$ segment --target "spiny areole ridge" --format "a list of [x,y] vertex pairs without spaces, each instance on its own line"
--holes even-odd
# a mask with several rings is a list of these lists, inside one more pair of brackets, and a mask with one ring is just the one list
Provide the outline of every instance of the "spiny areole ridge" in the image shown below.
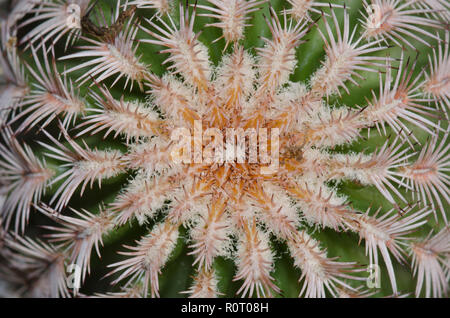
[[[47,0],[12,0],[1,24],[0,143],[0,278],[0,295],[30,297],[166,297],[181,294],[191,297],[383,297],[448,297],[450,274],[450,229],[448,222],[450,171],[448,111],[450,102],[449,7],[448,1],[370,0],[359,1],[267,0],[208,0],[195,2],[170,0]],[[172,282],[167,272],[178,279],[176,294],[168,287]],[[98,280],[110,283],[109,287],[93,288]],[[75,269],[75,285],[70,276]]]

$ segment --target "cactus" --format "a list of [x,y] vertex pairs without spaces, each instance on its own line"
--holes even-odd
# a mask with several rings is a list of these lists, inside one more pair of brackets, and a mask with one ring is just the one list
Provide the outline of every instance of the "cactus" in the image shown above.
[[208,0],[195,2],[170,0],[15,0],[1,23],[1,53],[2,78],[0,106],[0,294],[7,296],[50,297],[447,297],[450,274],[450,228],[448,224],[450,169],[448,114],[450,94],[449,8],[448,1],[392,0],[339,1],[289,0]]

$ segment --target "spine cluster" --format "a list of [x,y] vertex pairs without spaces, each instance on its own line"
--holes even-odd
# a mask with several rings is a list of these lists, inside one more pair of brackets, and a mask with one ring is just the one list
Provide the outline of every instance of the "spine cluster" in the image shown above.
[[[291,272],[298,271],[298,295],[304,297],[369,297],[378,293],[366,288],[366,269],[357,259],[337,258],[335,246],[350,253],[361,248],[368,264],[382,268],[391,286],[386,296],[448,297],[450,273],[450,228],[448,224],[450,169],[448,110],[450,105],[449,6],[447,1],[372,0],[329,3],[310,0],[289,0],[280,8],[266,0],[211,0],[185,4],[170,0],[114,1],[113,10],[90,0],[64,0],[44,1],[18,0],[1,26],[0,59],[4,81],[0,89],[0,277],[7,282],[0,293],[36,297],[156,297],[163,296],[160,279],[169,263],[182,252],[190,263],[192,278],[182,293],[194,297],[222,297],[220,260],[229,260],[234,268],[229,284],[238,283],[237,294],[245,298],[286,296],[277,274],[278,259],[285,253],[292,260]],[[225,143],[228,130],[260,132],[277,131],[264,136],[265,153],[273,154],[267,161],[207,160],[200,154],[209,154]],[[99,258],[112,287],[106,291],[84,290],[85,281],[96,278],[93,257]],[[322,43],[320,63],[315,63],[306,82],[293,80],[307,68],[298,57],[316,45]],[[187,147],[200,153],[180,162],[173,159],[182,156],[173,135],[181,130],[189,132]],[[266,21],[260,47],[248,47],[246,31],[258,29],[257,18]],[[396,272],[403,265],[417,288],[403,291]],[[110,243],[126,236],[133,236],[111,258]],[[69,285],[68,269],[79,268],[79,288]],[[207,44],[202,29],[221,33]],[[360,200],[357,188],[374,196]],[[219,62],[210,58],[212,50],[222,54]],[[104,190],[105,184],[118,186],[111,194]],[[253,140],[248,134],[241,142],[249,145]],[[163,56],[160,62],[149,52],[158,52]],[[326,234],[341,238],[327,243]],[[212,131],[207,139],[196,131]],[[163,75],[154,70],[163,67]],[[358,102],[346,106],[352,98]]]

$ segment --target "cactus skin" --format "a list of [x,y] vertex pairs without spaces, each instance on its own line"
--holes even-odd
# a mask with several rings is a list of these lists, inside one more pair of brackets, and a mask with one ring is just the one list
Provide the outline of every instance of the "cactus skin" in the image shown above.
[[[0,145],[0,295],[32,297],[374,297],[447,297],[450,274],[450,231],[448,215],[450,192],[448,126],[450,71],[448,16],[446,1],[411,1],[389,0],[324,2],[308,0],[271,1],[261,0],[211,0],[187,4],[172,0],[101,1],[77,0],[32,1],[16,0],[1,27],[1,63],[3,80],[0,92],[0,118],[2,141]],[[241,163],[175,162],[171,134],[178,128],[196,129],[265,128],[279,131],[279,167],[269,172],[266,163]],[[381,285],[373,290],[366,285],[368,264],[380,266]],[[80,269],[81,288],[71,288],[70,275],[73,268]],[[277,141],[269,139],[271,150]]]

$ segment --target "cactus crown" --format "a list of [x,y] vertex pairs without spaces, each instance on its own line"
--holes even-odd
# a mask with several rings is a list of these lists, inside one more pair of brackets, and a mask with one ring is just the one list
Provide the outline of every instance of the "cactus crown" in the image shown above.
[[[450,92],[449,9],[447,1],[412,1],[390,0],[320,2],[311,0],[213,0],[185,3],[172,0],[97,1],[81,0],[16,0],[1,25],[1,63],[4,81],[0,93],[0,118],[2,141],[0,145],[0,276],[4,281],[0,294],[45,297],[91,296],[134,297],[187,295],[194,297],[242,296],[247,297],[350,297],[406,295],[442,297],[448,295],[450,238],[447,214],[450,196],[448,118]],[[367,268],[381,268],[382,289],[368,289]],[[79,271],[79,286],[70,286],[68,276],[73,268]]]

